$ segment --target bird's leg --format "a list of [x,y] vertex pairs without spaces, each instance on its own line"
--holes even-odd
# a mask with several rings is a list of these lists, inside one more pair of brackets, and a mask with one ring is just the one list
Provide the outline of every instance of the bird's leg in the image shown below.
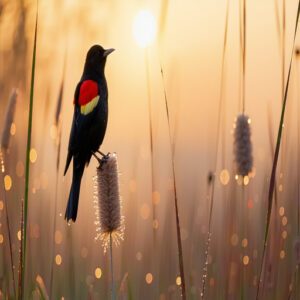
[[106,156],[104,153],[99,150],[95,151],[104,157]]
[[102,164],[106,162],[108,160],[110,153],[109,151],[107,154],[105,154],[99,150],[95,151],[100,154],[101,156],[102,154],[102,160],[101,158]]
[[94,157],[95,157],[101,167],[102,162],[102,158],[101,160],[93,151],[92,154]]

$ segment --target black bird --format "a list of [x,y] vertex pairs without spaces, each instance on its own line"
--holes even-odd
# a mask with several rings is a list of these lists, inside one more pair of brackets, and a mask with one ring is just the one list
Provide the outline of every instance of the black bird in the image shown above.
[[64,174],[65,175],[73,157],[73,175],[71,189],[65,214],[65,218],[68,222],[71,218],[75,223],[77,215],[81,181],[85,166],[89,164],[90,160],[93,154],[100,162],[100,159],[96,156],[96,152],[102,154],[99,150],[104,138],[106,130],[108,117],[108,93],[107,84],[104,72],[107,56],[115,50],[109,49],[105,50],[101,45],[94,45],[89,50],[87,54],[83,72],[81,79],[77,85],[74,97],[74,110],[73,121],[70,136],[67,159]]

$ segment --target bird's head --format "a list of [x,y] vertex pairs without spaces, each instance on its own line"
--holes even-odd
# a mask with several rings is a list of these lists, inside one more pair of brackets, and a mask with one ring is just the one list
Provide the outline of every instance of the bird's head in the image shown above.
[[110,48],[112,49],[104,49],[102,46],[98,45],[93,45],[89,50],[86,57],[85,68],[86,71],[95,71],[100,73],[104,73],[104,70],[106,62],[107,56],[115,50],[116,49]]

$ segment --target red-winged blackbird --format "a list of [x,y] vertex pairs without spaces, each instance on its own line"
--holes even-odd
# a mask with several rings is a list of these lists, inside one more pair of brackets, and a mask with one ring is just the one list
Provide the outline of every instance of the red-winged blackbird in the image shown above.
[[107,56],[115,49],[105,49],[98,45],[94,45],[89,50],[87,54],[83,72],[81,79],[77,85],[74,97],[74,110],[73,121],[70,136],[67,159],[64,174],[66,173],[73,157],[73,175],[71,189],[65,214],[65,218],[68,222],[71,218],[75,223],[77,215],[81,181],[85,165],[89,164],[92,155],[98,152],[104,138],[106,130],[108,117],[108,92],[106,80],[104,72]]

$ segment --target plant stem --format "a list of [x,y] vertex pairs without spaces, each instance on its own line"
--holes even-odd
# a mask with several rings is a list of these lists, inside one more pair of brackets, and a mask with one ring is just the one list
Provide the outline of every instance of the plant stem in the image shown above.
[[[9,217],[8,212],[8,204],[6,192],[5,188],[3,185],[4,199],[5,213],[6,217],[6,221],[8,233],[9,250],[11,263],[12,281],[14,294],[14,298],[16,298],[15,276],[14,271],[14,267],[12,249],[12,243],[11,234]],[[5,168],[4,165],[4,160],[2,150],[0,150],[1,166],[1,168],[4,167],[3,171],[1,172],[2,176],[2,182],[4,182],[4,179],[3,172]]]
[[274,191],[275,183],[276,172],[279,154],[281,142],[282,133],[284,122],[284,118],[287,100],[290,79],[291,69],[294,53],[295,43],[300,11],[300,0],[299,0],[298,5],[296,20],[291,58],[290,61],[288,75],[285,90],[280,120],[277,139],[274,157],[270,181],[268,199],[268,205],[267,216],[263,247],[262,260],[259,276],[258,288],[257,289],[256,299],[260,298],[259,297],[260,285],[262,277],[264,261],[267,243],[270,221],[271,214],[273,201],[273,195]]
[[160,62],[161,73],[164,91],[165,100],[166,112],[168,124],[169,135],[171,151],[172,172],[173,178],[174,200],[175,207],[176,223],[177,244],[178,248],[178,253],[179,265],[181,282],[182,298],[184,300],[186,300],[186,294],[185,281],[184,270],[183,253],[182,249],[181,232],[179,216],[178,203],[177,193],[176,182],[175,168],[174,159],[174,150],[172,146],[172,142],[170,126],[169,113],[168,103],[166,91],[164,83],[164,78],[162,65]]
[[149,62],[148,51],[146,47],[145,49],[145,59],[146,73],[147,93],[148,102],[149,120],[149,137],[151,156],[151,195],[152,215],[152,221],[153,241],[153,247],[155,247],[156,243],[156,230],[153,225],[155,220],[156,220],[156,207],[152,199],[154,188],[154,175],[153,154],[153,132],[152,115],[151,96],[150,81],[149,66]]
[[26,262],[26,253],[27,231],[27,227],[28,205],[29,183],[30,167],[30,150],[31,146],[32,124],[33,107],[34,89],[35,74],[36,56],[37,33],[38,19],[38,1],[37,3],[36,20],[35,25],[34,40],[32,61],[31,76],[30,95],[29,110],[28,125],[27,140],[26,159],[25,184],[24,207],[24,230],[22,242],[21,270],[21,299],[24,299],[25,280]]
[[116,299],[114,284],[114,279],[113,262],[113,247],[112,236],[110,232],[110,260],[111,276],[111,299],[114,300]]

